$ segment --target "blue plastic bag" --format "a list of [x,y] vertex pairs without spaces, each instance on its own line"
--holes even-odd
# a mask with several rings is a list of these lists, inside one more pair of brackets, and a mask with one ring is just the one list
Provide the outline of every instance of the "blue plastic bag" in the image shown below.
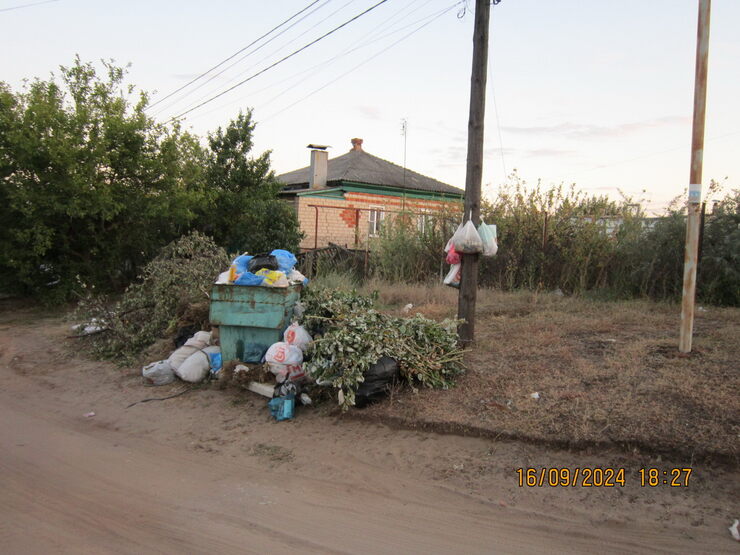
[[264,276],[259,276],[247,271],[245,271],[235,280],[234,284],[238,285],[255,286],[259,286],[263,284],[264,280]]
[[297,262],[297,258],[290,252],[286,250],[277,249],[269,253],[274,256],[277,260],[278,264],[278,269],[287,275],[293,269]]
[[274,398],[268,402],[268,407],[272,416],[278,421],[292,419],[294,415],[295,401],[295,394],[291,393],[284,396]]
[[236,273],[241,274],[248,271],[248,266],[247,268],[249,262],[253,257],[249,255],[240,255],[234,259],[232,263],[236,266]]
[[210,370],[211,374],[216,374],[221,370],[222,366],[222,356],[220,352],[218,353],[208,353],[210,366]]

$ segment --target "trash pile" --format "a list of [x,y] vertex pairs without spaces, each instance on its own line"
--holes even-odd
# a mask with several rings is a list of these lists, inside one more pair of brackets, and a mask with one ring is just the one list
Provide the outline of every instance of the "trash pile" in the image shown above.
[[495,256],[498,250],[496,225],[489,225],[482,221],[477,229],[470,219],[467,223],[459,225],[456,231],[445,247],[446,261],[450,265],[450,269],[443,281],[444,284],[459,289],[461,276],[461,254],[481,254],[487,257]]
[[[211,331],[196,331],[166,359],[151,363],[141,370],[147,385],[167,385],[178,379],[192,384],[215,379],[223,385],[234,383],[269,398],[268,409],[277,422],[294,418],[296,405],[312,405],[313,390],[333,391],[343,411],[352,406],[364,406],[385,396],[394,385],[403,382],[411,386],[448,388],[462,368],[462,351],[457,346],[457,320],[434,321],[417,314],[412,317],[391,316],[372,309],[377,297],[319,289],[303,289],[309,281],[294,268],[296,257],[287,250],[275,250],[268,254],[237,256],[228,271],[219,274],[211,296]],[[258,288],[292,287],[284,293]],[[250,287],[242,290],[223,288],[224,285]]]
[[243,254],[234,259],[229,269],[219,275],[216,284],[224,285],[225,284],[250,286],[287,287],[292,284],[308,285],[308,279],[294,268],[297,262],[296,258],[290,251],[277,249],[269,253],[253,255]]

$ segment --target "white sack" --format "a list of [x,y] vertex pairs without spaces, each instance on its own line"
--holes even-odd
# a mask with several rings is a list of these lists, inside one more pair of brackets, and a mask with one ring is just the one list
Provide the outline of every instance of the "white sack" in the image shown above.
[[185,360],[179,368],[174,373],[183,380],[188,382],[195,383],[203,381],[210,371],[210,358],[208,355],[212,353],[220,353],[220,347],[216,346],[210,346],[202,350],[198,350]]
[[166,360],[151,363],[142,369],[142,375],[145,383],[149,385],[159,386],[171,383],[176,379],[170,363]]

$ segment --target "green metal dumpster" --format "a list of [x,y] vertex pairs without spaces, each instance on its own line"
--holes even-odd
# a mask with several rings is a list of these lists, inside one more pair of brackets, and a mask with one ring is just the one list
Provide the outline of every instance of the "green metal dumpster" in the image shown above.
[[301,285],[294,285],[287,288],[277,288],[257,286],[223,285],[214,285],[211,293],[210,316],[211,324],[219,326],[221,351],[223,361],[238,360],[245,362],[260,362],[270,345],[282,340],[282,334],[290,322],[294,306],[300,297]]

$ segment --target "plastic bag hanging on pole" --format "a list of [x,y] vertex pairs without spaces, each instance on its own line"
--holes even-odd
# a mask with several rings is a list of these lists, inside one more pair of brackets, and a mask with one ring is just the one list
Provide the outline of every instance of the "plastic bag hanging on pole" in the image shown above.
[[496,225],[489,225],[482,221],[478,229],[479,234],[483,243],[483,256],[490,257],[495,256],[498,250],[497,237],[497,230]]
[[483,252],[483,242],[472,220],[470,220],[461,227],[463,228],[458,229],[452,239],[456,251],[465,254],[477,254]]

